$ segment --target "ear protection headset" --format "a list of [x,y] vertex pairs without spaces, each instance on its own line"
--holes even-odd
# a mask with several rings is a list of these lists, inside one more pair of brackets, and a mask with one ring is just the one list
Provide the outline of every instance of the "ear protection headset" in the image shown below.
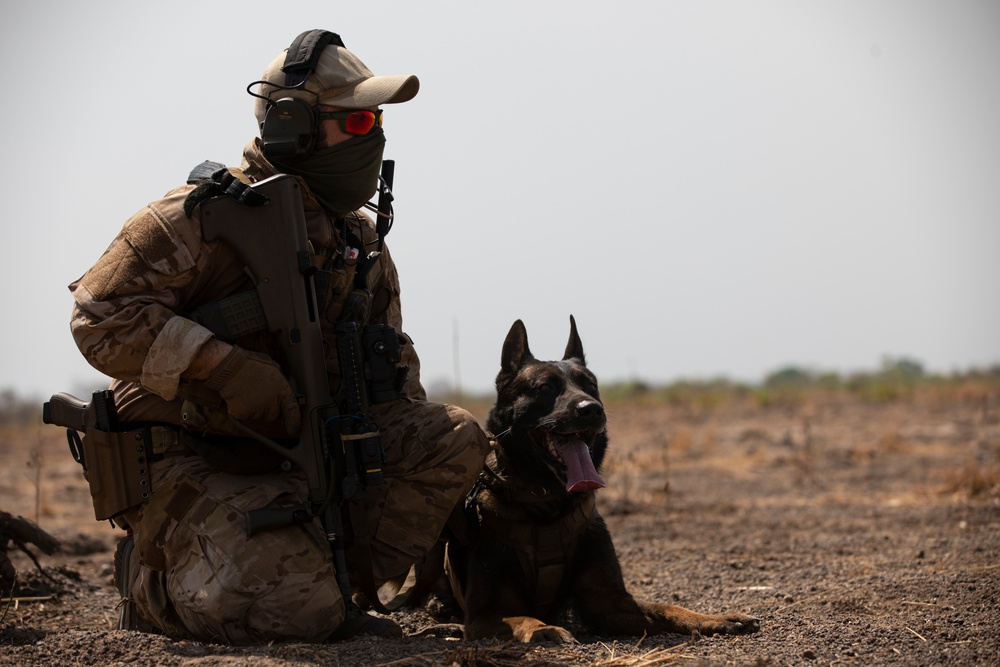
[[[261,127],[261,136],[263,152],[266,158],[299,159],[309,156],[314,148],[318,124],[314,107],[300,98],[286,97],[273,101],[269,95],[265,97],[251,92],[254,96],[266,99],[267,107]],[[330,44],[345,47],[338,34],[322,30],[312,30],[301,33],[290,45],[281,69],[285,74],[284,86],[263,81],[253,82],[251,86],[260,83],[278,87],[283,90],[302,89],[308,77],[314,72],[323,49]]]

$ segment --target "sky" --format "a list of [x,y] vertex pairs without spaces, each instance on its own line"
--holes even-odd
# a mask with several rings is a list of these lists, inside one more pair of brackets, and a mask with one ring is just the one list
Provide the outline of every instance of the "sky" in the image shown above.
[[184,181],[191,167],[206,159],[235,165],[256,128],[246,87],[302,30],[333,30],[376,74],[417,74],[422,88],[412,102],[385,107],[386,157],[395,159],[395,225],[387,240],[402,278],[404,328],[417,343],[425,386],[488,393],[496,375],[503,341],[514,320],[523,319],[537,358],[561,358],[574,314],[590,365],[603,382],[642,380],[654,384],[723,377],[752,383],[787,365],[841,373],[878,369],[884,357],[917,359],[930,372],[958,372],[1000,364],[1000,5],[992,0],[666,1],[382,1],[377,3],[172,1],[168,2],[4,2],[0,14],[0,57],[8,69],[0,122],[6,147],[2,170],[0,388],[38,397],[103,388],[107,380],[85,362],[68,331],[72,300],[67,287],[96,261],[132,214]]

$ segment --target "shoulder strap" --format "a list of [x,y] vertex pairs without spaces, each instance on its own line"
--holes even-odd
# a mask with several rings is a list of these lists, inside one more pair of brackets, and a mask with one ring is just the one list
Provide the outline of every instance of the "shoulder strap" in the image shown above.
[[213,174],[220,169],[224,169],[227,167],[224,164],[212,161],[206,160],[193,168],[189,174],[187,180],[187,184],[196,184],[202,181],[211,179]]
[[222,195],[227,195],[248,206],[260,206],[268,202],[268,198],[232,174],[229,169],[220,163],[206,161],[196,166],[190,173],[186,182],[197,185],[187,196],[184,203],[184,212],[190,219],[197,205],[210,198]]

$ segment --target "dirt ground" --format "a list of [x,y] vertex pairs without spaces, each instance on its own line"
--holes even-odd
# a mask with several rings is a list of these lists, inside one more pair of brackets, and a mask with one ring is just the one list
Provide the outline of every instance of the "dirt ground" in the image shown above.
[[[644,396],[609,403],[611,447],[604,472],[609,486],[598,494],[598,508],[608,521],[630,588],[637,596],[680,604],[702,612],[745,611],[763,620],[760,634],[738,637],[580,637],[581,644],[529,646],[410,636],[402,640],[359,639],[334,645],[280,644],[250,648],[172,641],[159,636],[112,631],[118,597],[111,584],[111,551],[122,533],[94,520],[87,488],[58,427],[0,428],[0,510],[31,519],[62,542],[61,553],[38,556],[42,571],[16,549],[11,552],[19,571],[14,591],[4,590],[0,610],[0,665],[128,665],[143,666],[246,665],[269,667],[309,665],[871,665],[999,665],[1000,654],[1000,391],[988,389],[959,391],[928,390],[888,402],[863,401],[842,393],[793,397],[764,406],[751,397],[714,403],[654,400]],[[395,615],[409,636],[432,622],[419,611]]]

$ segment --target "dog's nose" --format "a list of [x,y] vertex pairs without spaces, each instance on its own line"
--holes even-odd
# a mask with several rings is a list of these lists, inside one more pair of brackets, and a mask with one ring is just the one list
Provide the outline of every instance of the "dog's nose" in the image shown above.
[[593,400],[582,400],[576,406],[576,412],[579,417],[586,418],[596,418],[602,416],[604,412],[602,404]]

